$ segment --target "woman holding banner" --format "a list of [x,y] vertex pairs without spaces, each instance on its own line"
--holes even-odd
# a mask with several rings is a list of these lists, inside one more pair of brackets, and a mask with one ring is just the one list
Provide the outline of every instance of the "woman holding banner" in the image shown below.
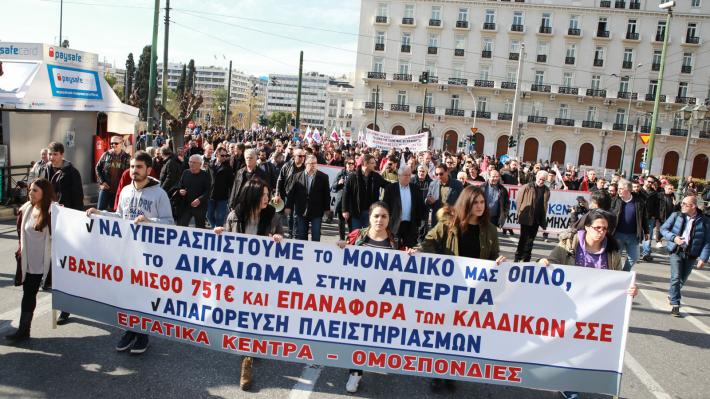
[[19,209],[17,228],[20,244],[16,257],[18,262],[14,285],[23,285],[23,293],[19,328],[13,333],[6,336],[7,340],[11,342],[20,342],[29,339],[31,323],[36,305],[36,297],[42,281],[46,277],[51,265],[50,205],[55,198],[55,194],[52,184],[44,178],[40,178],[31,183],[28,194],[29,200]]
[[[462,192],[453,207],[441,208],[441,215],[436,226],[430,230],[421,244],[422,252],[489,260],[494,261],[498,264],[506,261],[505,257],[501,256],[496,226],[490,222],[489,211],[484,191],[480,187],[468,186]],[[430,386],[432,391],[437,392],[441,389],[444,380],[437,378],[431,380]],[[453,380],[446,380],[447,388],[453,390],[455,386]]]
[[[560,240],[559,245],[553,249],[548,258],[540,259],[539,263],[545,266],[552,264],[557,264],[619,271],[623,269],[619,245],[609,232],[613,230],[614,216],[608,212],[601,209],[592,209],[580,221],[584,227],[579,229],[576,233]],[[563,392],[564,397],[568,399],[576,399],[580,396],[575,392]],[[638,290],[634,283],[626,292],[633,297],[637,295]]]
[[[362,229],[353,230],[348,236],[348,241],[339,241],[338,245],[341,249],[348,245],[361,246],[384,249],[405,249],[409,255],[417,252],[413,249],[409,248],[401,248],[394,235],[389,229],[390,210],[388,206],[385,202],[379,201],[372,204],[369,209],[369,226]],[[362,379],[362,370],[350,369],[349,376],[346,386],[346,390],[351,393],[357,392],[360,380]]]
[[[270,198],[270,191],[268,185],[260,179],[254,178],[246,183],[240,196],[236,208],[229,213],[224,227],[214,227],[214,234],[221,234],[226,231],[232,233],[249,234],[263,236],[271,236],[276,243],[283,241],[283,227],[280,219],[274,207],[269,204]],[[240,380],[240,388],[244,391],[250,390],[252,383],[252,371],[253,357],[245,356],[242,362]]]

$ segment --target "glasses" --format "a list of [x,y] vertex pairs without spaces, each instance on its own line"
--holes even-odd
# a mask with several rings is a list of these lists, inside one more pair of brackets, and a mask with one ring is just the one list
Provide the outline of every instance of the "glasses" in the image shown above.
[[353,162],[347,162],[347,165],[355,165],[355,163]]
[[687,203],[683,202],[682,201],[681,206],[690,207],[692,207],[696,205],[692,203]]
[[305,157],[305,155],[294,155],[295,158],[301,158]]
[[598,232],[604,232],[608,231],[608,227],[606,226],[589,226],[589,227]]
[[227,157],[227,154],[221,153],[216,156],[220,157]]
[[122,144],[119,142],[111,142],[110,145],[112,146],[116,146]]
[[440,173],[435,173],[435,176],[439,176],[440,177],[445,175],[446,174],[442,172]]

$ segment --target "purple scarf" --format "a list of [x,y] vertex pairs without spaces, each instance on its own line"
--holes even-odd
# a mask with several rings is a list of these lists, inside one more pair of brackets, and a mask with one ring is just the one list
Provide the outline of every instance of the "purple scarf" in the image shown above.
[[599,269],[608,269],[608,258],[606,250],[607,244],[607,240],[605,237],[601,246],[602,248],[600,252],[596,253],[588,253],[585,247],[585,242],[586,230],[579,230],[577,234],[578,238],[578,243],[575,249],[575,266],[589,267]]

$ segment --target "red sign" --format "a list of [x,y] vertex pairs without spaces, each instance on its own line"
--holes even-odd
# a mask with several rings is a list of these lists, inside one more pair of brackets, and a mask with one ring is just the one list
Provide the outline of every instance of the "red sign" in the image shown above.
[[650,138],[650,134],[639,134],[639,136],[644,145],[649,143]]

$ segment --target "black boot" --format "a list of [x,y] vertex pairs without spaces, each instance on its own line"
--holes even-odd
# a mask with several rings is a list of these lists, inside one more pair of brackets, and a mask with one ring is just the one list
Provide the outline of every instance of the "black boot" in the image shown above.
[[33,312],[22,312],[20,320],[19,327],[14,333],[5,336],[7,340],[15,343],[24,341],[30,338],[30,329],[33,316]]
[[62,311],[59,316],[56,323],[58,325],[64,325],[68,323],[69,323],[69,321],[70,313]]

